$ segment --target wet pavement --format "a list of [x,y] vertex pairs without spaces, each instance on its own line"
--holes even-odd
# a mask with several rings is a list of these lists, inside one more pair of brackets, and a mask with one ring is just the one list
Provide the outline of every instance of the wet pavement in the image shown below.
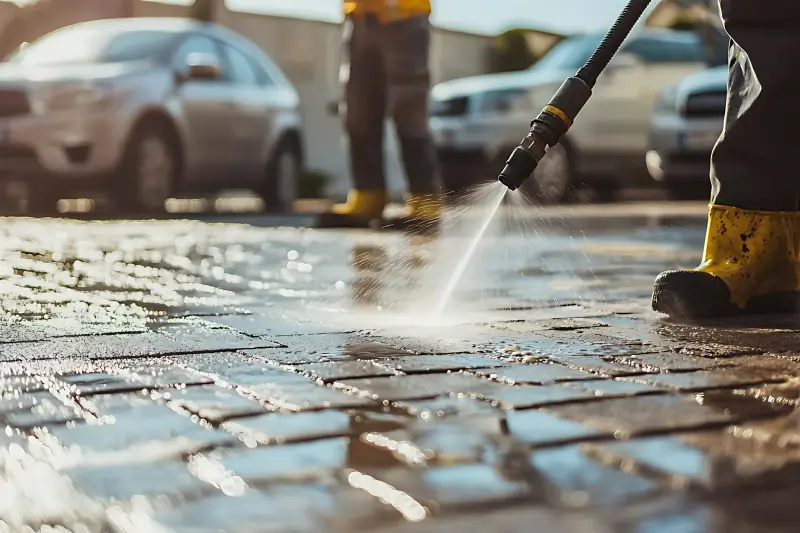
[[469,220],[455,224],[438,239],[384,233],[274,229],[187,221],[89,222],[7,219],[0,221],[0,309],[0,418],[0,531],[119,532],[515,532],[524,530],[629,533],[797,531],[800,488],[800,378],[800,318],[772,317],[727,324],[673,325],[647,309],[652,278],[662,269],[694,264],[704,237],[698,225],[579,231],[554,221],[515,223],[499,217],[440,316],[433,311],[468,243]]

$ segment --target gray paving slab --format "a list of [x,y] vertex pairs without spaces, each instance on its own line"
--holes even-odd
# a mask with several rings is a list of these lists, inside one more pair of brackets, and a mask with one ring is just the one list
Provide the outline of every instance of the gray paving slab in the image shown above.
[[[430,272],[451,273],[464,243],[384,232],[291,230],[185,220],[93,222],[3,219],[0,231],[7,239],[0,261],[17,273],[0,279],[0,483],[14,499],[13,531],[40,531],[37,497],[47,502],[48,524],[76,531],[121,531],[120,524],[136,524],[135,530],[350,533],[573,531],[604,533],[760,533],[798,530],[800,365],[799,320],[791,317],[767,317],[700,326],[673,324],[648,311],[650,281],[656,272],[699,255],[704,238],[700,226],[621,228],[575,235],[563,228],[527,234],[514,230],[488,235],[442,313],[433,313],[446,281]],[[350,261],[367,247],[379,251],[369,269],[353,268]]]

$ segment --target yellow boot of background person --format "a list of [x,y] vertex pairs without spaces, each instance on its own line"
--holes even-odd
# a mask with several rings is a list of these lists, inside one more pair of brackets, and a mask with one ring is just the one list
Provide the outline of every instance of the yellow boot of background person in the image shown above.
[[653,295],[653,309],[676,318],[712,318],[745,312],[752,313],[776,313],[796,311],[800,308],[800,214],[794,212],[756,211],[718,205],[711,205],[702,264],[697,269],[664,272],[656,280]]
[[346,202],[341,204],[337,204],[332,207],[331,212],[337,215],[347,216],[369,220],[381,218],[384,209],[388,202],[388,196],[386,191],[382,190],[351,190],[348,194]]
[[393,22],[414,16],[423,15],[427,15],[431,13],[431,0],[344,0],[344,12],[345,16],[355,15],[372,14],[378,16],[379,20],[385,23],[389,23]]
[[380,220],[388,201],[388,193],[384,190],[350,190],[345,203],[335,204],[329,211],[319,215],[316,226],[320,228],[369,228],[374,221]]

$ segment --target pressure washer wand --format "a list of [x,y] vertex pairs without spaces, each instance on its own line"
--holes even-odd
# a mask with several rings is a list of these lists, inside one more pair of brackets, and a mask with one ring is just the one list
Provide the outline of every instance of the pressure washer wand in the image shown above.
[[590,58],[574,77],[568,78],[536,119],[532,120],[530,132],[513,151],[498,179],[512,191],[518,189],[533,173],[549,147],[555,146],[572,125],[576,117],[591,97],[593,88],[598,78],[605,69],[642,16],[652,0],[630,0],[601,43]]

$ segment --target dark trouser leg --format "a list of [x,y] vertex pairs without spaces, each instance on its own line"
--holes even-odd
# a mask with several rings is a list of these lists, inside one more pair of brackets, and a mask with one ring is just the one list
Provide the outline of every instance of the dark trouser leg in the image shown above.
[[795,126],[800,118],[797,65],[800,61],[800,2],[796,0],[719,0],[723,20],[733,42],[729,63],[729,91],[725,128],[712,156],[712,205],[709,215],[703,258],[700,267],[691,271],[671,271],[663,273],[656,280],[653,295],[653,309],[680,318],[711,318],[743,312],[797,312],[800,308],[800,215],[797,211],[800,188],[795,166],[798,135]]
[[712,155],[712,202],[716,204],[756,210],[783,211],[796,210],[800,188],[796,155],[800,134],[797,125],[800,120],[800,1],[796,0],[719,0],[725,27],[733,41],[730,60],[729,99],[725,130]]
[[388,24],[384,27],[382,48],[388,83],[388,108],[396,128],[409,190],[412,195],[426,195],[436,192],[436,161],[435,152],[429,129],[428,118],[429,93],[430,89],[429,54],[431,32],[428,17],[416,17]]
[[354,19],[348,23],[352,24],[352,30],[346,44],[346,50],[349,60],[349,75],[346,82],[346,128],[349,139],[349,154],[354,189],[364,191],[386,190],[386,184],[383,157],[384,128],[386,105],[386,82],[384,66],[379,46],[380,27],[376,21],[368,19]]

